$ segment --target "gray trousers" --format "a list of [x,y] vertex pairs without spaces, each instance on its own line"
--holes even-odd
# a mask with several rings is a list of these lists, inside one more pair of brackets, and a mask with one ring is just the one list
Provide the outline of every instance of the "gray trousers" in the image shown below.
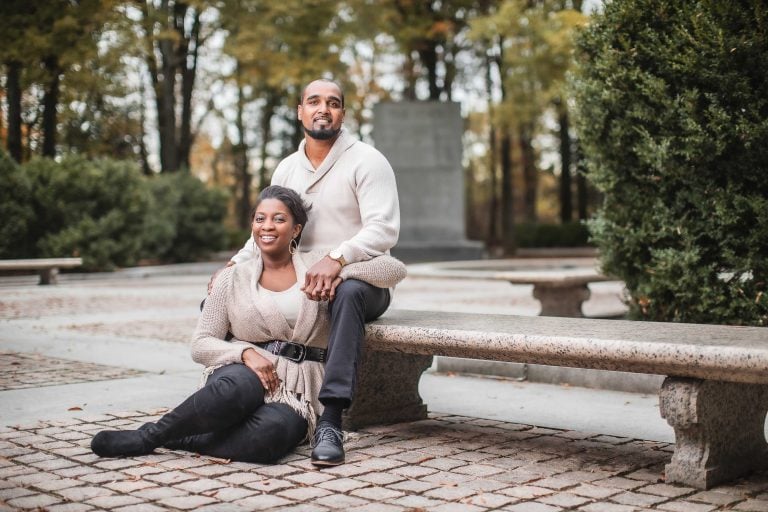
[[355,393],[357,366],[361,358],[364,342],[365,323],[375,320],[385,312],[390,303],[390,293],[388,289],[379,288],[359,280],[347,279],[337,287],[335,300],[330,304],[331,328],[325,366],[325,376],[319,395],[320,402],[325,404],[328,399],[342,399],[347,408],[351,403]]

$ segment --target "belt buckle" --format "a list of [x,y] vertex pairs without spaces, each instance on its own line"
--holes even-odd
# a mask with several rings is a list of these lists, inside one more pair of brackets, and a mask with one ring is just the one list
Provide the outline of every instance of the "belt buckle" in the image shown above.
[[294,351],[298,351],[298,355],[290,354],[285,354],[282,356],[287,359],[296,363],[300,363],[304,361],[307,352],[305,346],[301,344],[287,343],[286,346],[291,348]]

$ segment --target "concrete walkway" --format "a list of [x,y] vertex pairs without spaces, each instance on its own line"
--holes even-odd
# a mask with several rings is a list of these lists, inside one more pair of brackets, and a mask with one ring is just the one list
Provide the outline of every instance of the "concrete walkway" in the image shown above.
[[[603,511],[662,510],[667,511],[768,510],[768,474],[764,474],[707,492],[663,484],[663,465],[670,457],[673,432],[659,417],[656,396],[436,373],[424,375],[420,390],[431,411],[429,420],[349,432],[347,465],[320,471],[308,464],[306,445],[276,465],[244,464],[160,449],[152,456],[120,459],[98,459],[87,448],[92,434],[103,428],[134,428],[185,398],[196,386],[201,371],[190,359],[186,343],[193,329],[212,264],[134,270],[82,279],[64,277],[59,286],[35,286],[36,278],[0,279],[0,472],[0,510],[108,510],[112,511],[197,510],[420,510]],[[538,305],[531,297],[529,287],[487,282],[408,279],[398,287],[393,308],[536,314]],[[617,306],[619,289],[609,283],[599,283],[585,309],[589,315]]]

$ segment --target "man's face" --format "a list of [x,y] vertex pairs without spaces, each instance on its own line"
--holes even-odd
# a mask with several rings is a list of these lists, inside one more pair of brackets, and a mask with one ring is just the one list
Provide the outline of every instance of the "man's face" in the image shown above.
[[311,138],[319,140],[327,140],[333,138],[339,133],[344,117],[345,111],[342,105],[341,92],[335,84],[323,81],[316,81],[309,84],[305,90],[302,102],[297,108],[298,118],[306,135]]

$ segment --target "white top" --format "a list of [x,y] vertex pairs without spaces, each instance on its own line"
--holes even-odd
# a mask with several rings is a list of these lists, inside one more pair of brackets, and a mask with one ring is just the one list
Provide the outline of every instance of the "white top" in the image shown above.
[[[386,158],[375,148],[356,139],[344,128],[323,162],[316,170],[305,155],[305,141],[301,142],[298,151],[281,161],[274,173],[271,181],[271,185],[280,185],[297,191],[305,201],[311,205],[308,222],[303,231],[299,251],[303,252],[340,249],[347,263],[365,261],[388,252],[397,243],[400,227],[399,203],[394,172]],[[254,257],[254,246],[252,235],[244,246],[232,259],[235,263],[242,263]]]
[[276,304],[278,309],[292,329],[294,328],[297,320],[303,295],[297,282],[291,287],[283,291],[273,291],[261,286],[259,288],[268,294]]

